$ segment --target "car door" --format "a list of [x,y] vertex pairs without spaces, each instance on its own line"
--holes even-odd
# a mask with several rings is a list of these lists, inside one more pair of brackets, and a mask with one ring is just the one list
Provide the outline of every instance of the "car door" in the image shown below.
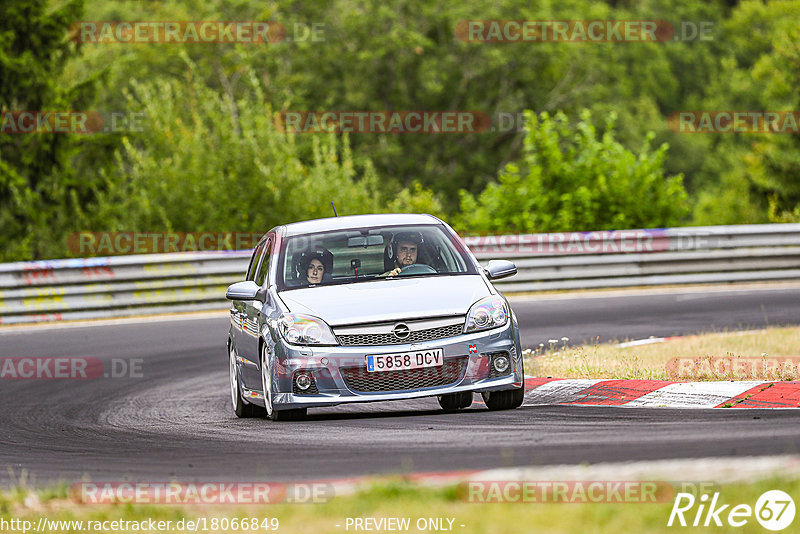
[[[243,332],[245,326],[247,301],[238,300],[234,300],[230,311],[231,315],[231,331],[234,345],[237,355],[241,357],[245,357],[246,347],[246,337]],[[264,253],[266,246],[266,240],[259,242],[254,251],[244,280],[255,281],[256,272]]]
[[[241,349],[240,356],[245,358],[256,364],[259,362],[258,343],[259,329],[260,327],[259,316],[264,305],[261,301],[257,300],[243,302],[242,317],[242,326],[240,330],[241,340]],[[268,235],[265,240],[260,243],[263,247],[258,263],[254,271],[252,280],[260,286],[264,286],[269,269],[271,248],[274,240],[272,235]]]

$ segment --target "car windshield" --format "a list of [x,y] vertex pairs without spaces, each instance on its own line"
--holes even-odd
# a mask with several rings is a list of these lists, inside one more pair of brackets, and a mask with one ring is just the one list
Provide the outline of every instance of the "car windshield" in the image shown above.
[[279,258],[278,289],[282,290],[316,286],[379,280],[391,280],[400,277],[476,274],[462,242],[439,225],[405,226],[376,227],[291,236],[283,241]]

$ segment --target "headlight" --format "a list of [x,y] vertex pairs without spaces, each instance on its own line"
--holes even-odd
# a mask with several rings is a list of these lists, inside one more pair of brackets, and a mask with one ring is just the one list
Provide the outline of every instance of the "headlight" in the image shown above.
[[281,335],[288,343],[298,345],[336,345],[338,344],[333,334],[327,324],[320,319],[309,315],[292,313],[282,315],[278,322],[278,328]]
[[486,330],[503,326],[507,323],[509,314],[504,300],[500,296],[494,295],[485,298],[475,303],[471,308],[467,316],[465,333]]

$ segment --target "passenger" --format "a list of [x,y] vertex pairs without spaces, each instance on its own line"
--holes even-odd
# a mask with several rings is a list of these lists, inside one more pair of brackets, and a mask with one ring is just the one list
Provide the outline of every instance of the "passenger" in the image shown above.
[[306,271],[307,280],[309,284],[318,284],[322,282],[323,276],[325,272],[325,268],[323,264],[320,260],[316,258],[312,258],[307,266]]
[[333,257],[331,253],[327,249],[321,248],[316,250],[302,253],[295,264],[296,279],[303,285],[318,285],[330,281],[332,277]]

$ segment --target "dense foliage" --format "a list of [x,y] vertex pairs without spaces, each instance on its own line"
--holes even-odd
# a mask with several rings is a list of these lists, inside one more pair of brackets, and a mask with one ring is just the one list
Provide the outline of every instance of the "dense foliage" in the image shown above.
[[[58,231],[84,203],[91,202],[89,188],[71,168],[71,162],[78,154],[75,142],[63,135],[10,135],[0,135],[0,251],[0,259],[22,259],[64,253],[65,246]],[[66,63],[79,52],[67,38],[67,27],[81,15],[80,2],[70,2],[53,11],[48,11],[45,0],[33,0],[24,3],[0,2],[0,111],[11,110],[73,109],[85,107],[90,101],[91,85],[88,80],[78,81],[62,75]],[[59,235],[53,236],[54,227]]]
[[561,112],[552,118],[545,112],[538,118],[532,112],[526,115],[527,130],[522,158],[517,162],[508,164],[499,174],[499,183],[490,183],[477,198],[462,190],[459,226],[472,232],[556,232],[577,229],[604,230],[647,227],[655,222],[665,225],[677,225],[688,210],[686,195],[680,175],[664,177],[663,162],[667,149],[666,143],[653,152],[649,147],[651,135],[647,136],[638,155],[626,149],[614,137],[613,115],[606,124],[602,137],[591,123],[589,112],[583,112],[579,123],[572,129],[566,116]]
[[434,199],[420,206],[413,206],[408,192],[382,188],[368,159],[360,168],[354,161],[346,137],[339,139],[332,135],[312,138],[311,156],[303,159],[293,136],[276,130],[261,85],[251,68],[243,73],[244,83],[238,99],[218,94],[197,77],[195,64],[187,59],[187,70],[182,80],[159,80],[144,84],[132,80],[124,108],[149,119],[148,129],[124,137],[114,165],[104,175],[108,187],[98,200],[98,214],[113,230],[140,231],[250,231],[269,228],[287,221],[332,216],[331,202],[335,202],[340,214],[394,210],[405,211],[415,209],[439,211]]
[[[469,231],[513,232],[800,220],[800,137],[796,134],[685,134],[670,130],[666,118],[680,110],[797,110],[800,102],[799,2],[660,1],[462,2],[323,0],[318,2],[226,0],[154,1],[99,0],[0,2],[0,110],[98,110],[142,117],[141,127],[96,134],[0,134],[0,261],[66,256],[65,237],[74,231],[261,231],[276,223],[328,215],[333,200],[342,214],[381,211],[433,211]],[[449,134],[289,134],[275,128],[272,115],[282,110],[472,110],[511,120],[486,132]],[[711,33],[665,42],[593,43],[478,43],[458,38],[458,23],[472,19],[567,20],[668,20],[679,34],[707,22]],[[265,44],[74,44],[68,38],[70,23],[81,20],[105,21],[271,20],[287,28],[284,41]]]

